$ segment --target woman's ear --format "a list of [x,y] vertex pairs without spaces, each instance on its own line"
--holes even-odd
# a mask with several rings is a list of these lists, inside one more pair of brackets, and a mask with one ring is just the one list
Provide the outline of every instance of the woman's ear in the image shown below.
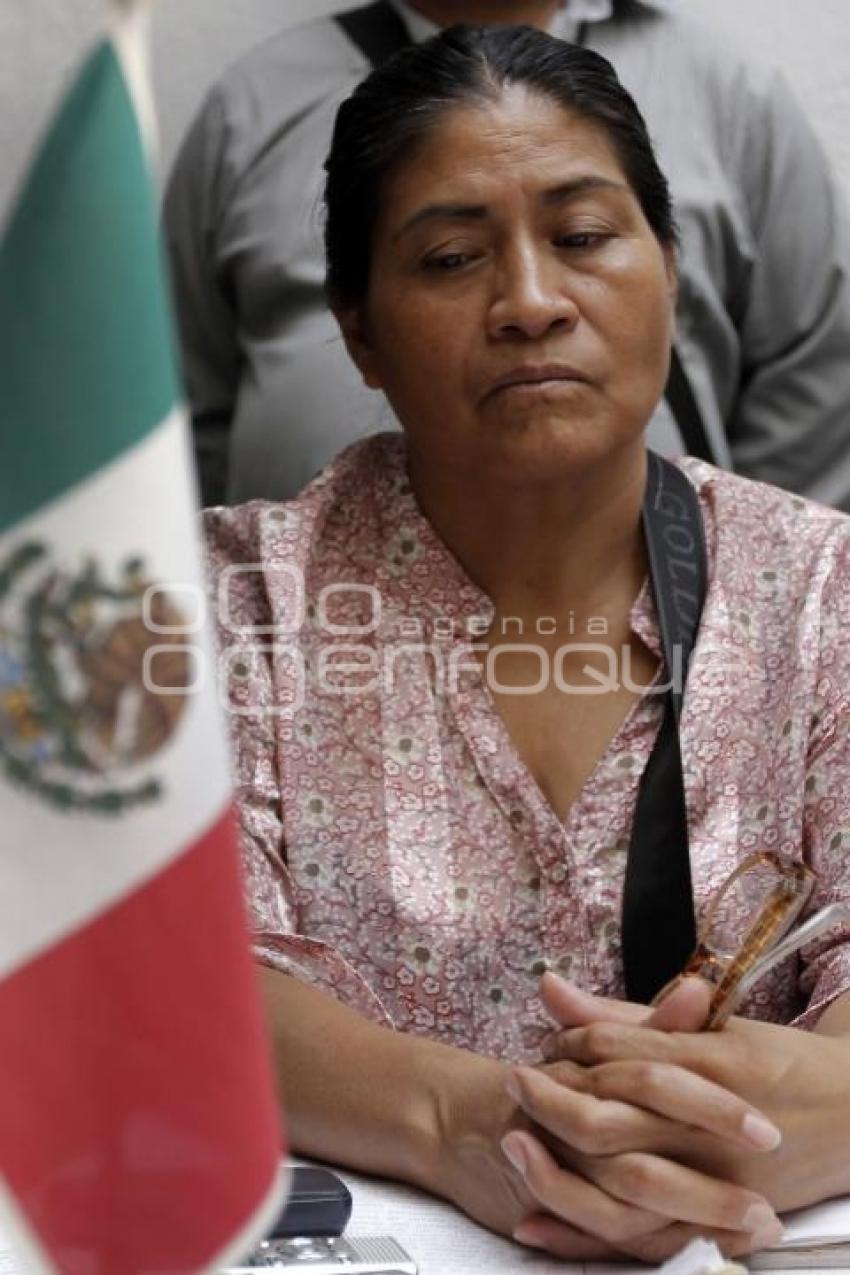
[[678,254],[675,246],[669,244],[662,247],[668,284],[668,289],[671,301],[674,307],[677,303],[679,288]]
[[382,381],[378,371],[376,354],[370,338],[368,321],[362,307],[357,306],[334,311],[348,354],[360,372],[366,387],[377,391],[383,388]]

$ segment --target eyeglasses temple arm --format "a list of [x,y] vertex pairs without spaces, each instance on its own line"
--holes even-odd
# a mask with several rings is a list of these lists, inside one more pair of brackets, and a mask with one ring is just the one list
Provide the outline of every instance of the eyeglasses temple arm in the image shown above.
[[796,928],[791,930],[780,942],[755,963],[749,971],[742,977],[735,994],[736,1004],[745,996],[753,985],[768,971],[794,952],[820,936],[831,928],[845,921],[850,921],[850,904],[835,903],[827,906],[817,912]]

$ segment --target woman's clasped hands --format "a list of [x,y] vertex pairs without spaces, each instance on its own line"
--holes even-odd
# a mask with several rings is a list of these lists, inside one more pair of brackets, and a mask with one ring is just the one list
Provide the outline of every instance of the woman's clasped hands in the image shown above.
[[544,1002],[563,1029],[550,1039],[543,1066],[512,1068],[505,1086],[528,1123],[514,1126],[502,1139],[501,1148],[535,1205],[512,1233],[518,1241],[574,1260],[618,1253],[653,1262],[665,1259],[698,1234],[716,1240],[728,1255],[739,1255],[775,1244],[783,1232],[775,1210],[796,1207],[848,1190],[838,1112],[846,1121],[847,1040],[735,1018],[720,1032],[698,1033],[708,1008],[709,988],[697,979],[686,980],[654,1010],[586,995],[549,974],[540,985]]
[[708,1008],[707,988],[696,980],[687,980],[655,1010],[587,996],[548,974],[542,984],[542,997],[556,1020],[570,1027],[552,1037],[550,1060],[537,1067],[504,1067],[477,1058],[463,1087],[452,1086],[452,1101],[443,1110],[442,1181],[431,1184],[478,1221],[523,1243],[572,1261],[629,1257],[656,1263],[677,1252],[696,1234],[715,1240],[728,1255],[739,1255],[774,1244],[783,1232],[758,1168],[743,1181],[735,1166],[764,1164],[781,1152],[782,1133],[753,1101],[694,1069],[634,1050],[620,1057],[592,1058],[594,1042],[616,1041],[619,1029],[635,1032],[639,1023],[647,1036],[710,1043],[709,1034],[696,1035]]

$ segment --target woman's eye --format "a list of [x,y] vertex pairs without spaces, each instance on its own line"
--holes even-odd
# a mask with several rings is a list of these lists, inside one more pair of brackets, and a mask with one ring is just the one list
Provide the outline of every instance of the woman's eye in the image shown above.
[[555,240],[557,246],[572,249],[590,249],[598,246],[608,237],[600,232],[586,231],[560,235]]
[[428,258],[425,263],[427,269],[446,272],[453,272],[461,269],[473,260],[472,254],[463,252],[449,252]]

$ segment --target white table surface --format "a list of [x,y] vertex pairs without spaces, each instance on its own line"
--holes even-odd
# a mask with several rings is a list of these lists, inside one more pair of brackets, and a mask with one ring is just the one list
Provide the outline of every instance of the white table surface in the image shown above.
[[[529,1250],[484,1230],[446,1203],[406,1186],[334,1169],[346,1182],[353,1197],[353,1212],[347,1231],[349,1235],[390,1235],[404,1247],[419,1266],[419,1275],[581,1275],[645,1275],[650,1268],[640,1264],[570,1263]],[[840,1204],[842,1218],[850,1230],[850,1201]],[[832,1275],[848,1275],[847,1268],[822,1267]],[[833,1206],[829,1206],[832,1219],[837,1215]]]
[[[638,1275],[651,1269],[637,1264],[572,1263],[555,1259],[521,1247],[479,1227],[450,1205],[407,1186],[335,1169],[348,1185],[353,1201],[352,1217],[347,1230],[347,1235],[390,1235],[403,1246],[418,1265],[420,1275]],[[0,1231],[0,1275],[27,1275],[27,1268],[11,1252],[8,1242]],[[850,1200],[836,1206],[822,1206],[817,1220],[824,1216],[831,1227],[850,1219]],[[847,1275],[847,1268],[818,1268],[830,1275]]]

